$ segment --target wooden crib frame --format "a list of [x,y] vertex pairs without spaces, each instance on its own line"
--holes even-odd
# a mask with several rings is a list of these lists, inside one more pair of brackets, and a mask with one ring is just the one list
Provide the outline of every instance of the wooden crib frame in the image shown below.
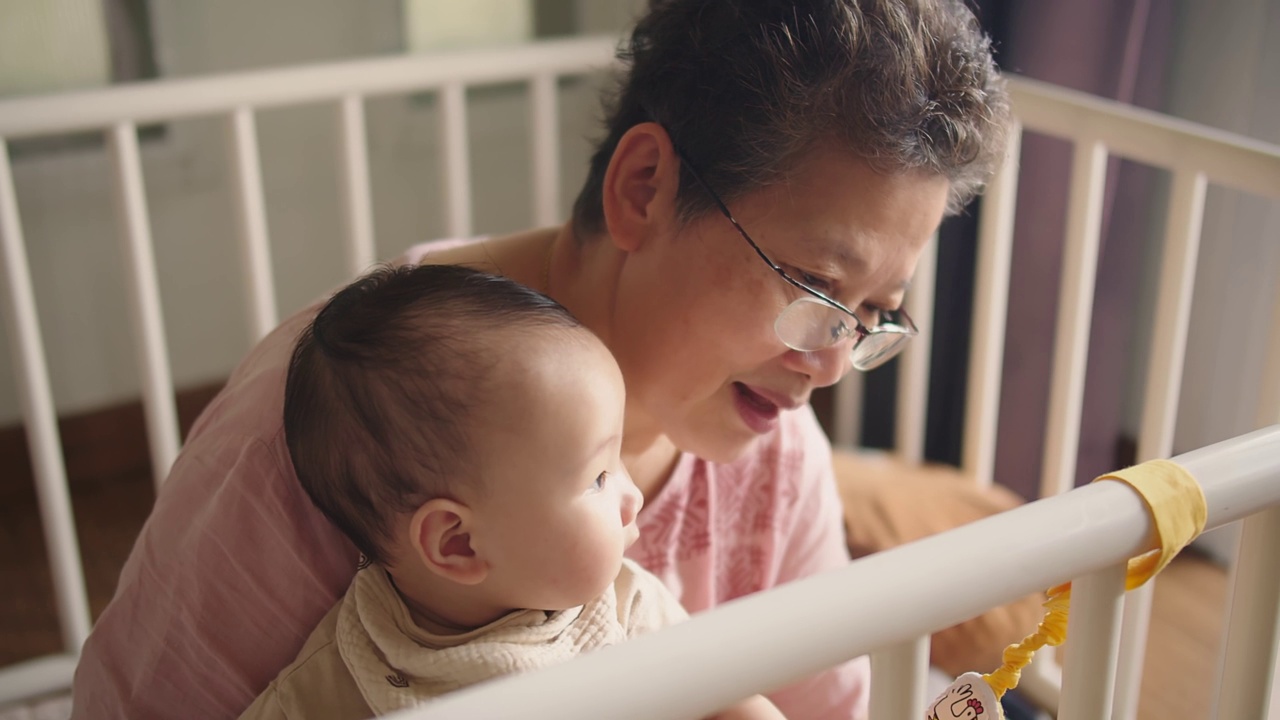
[[[1063,719],[1134,718],[1150,596],[1142,591],[1122,603],[1122,561],[1142,550],[1149,520],[1132,494],[1113,484],[1065,492],[1073,486],[1107,158],[1116,155],[1171,170],[1173,182],[1138,451],[1139,460],[1170,456],[1206,188],[1210,182],[1280,199],[1280,148],[1022,78],[1009,78],[1017,120],[1006,162],[983,199],[962,470],[978,484],[992,481],[1021,129],[1067,138],[1075,145],[1042,487],[1043,501],[962,529],[858,561],[849,568],[748,598],[604,655],[453,697],[406,717],[557,717],[669,717],[692,716],[868,651],[874,660],[873,718],[922,718],[928,633],[1037,589],[1078,576],[1069,664],[1037,663],[1022,685]],[[529,83],[534,221],[542,225],[559,221],[557,79],[610,67],[616,39],[586,38],[483,51],[370,60],[128,86],[0,102],[0,239],[6,312],[66,651],[0,670],[0,704],[68,687],[90,620],[48,374],[8,152],[8,141],[83,131],[104,131],[114,174],[119,226],[127,267],[152,462],[159,485],[180,447],[137,137],[140,124],[201,116],[221,117],[227,129],[251,333],[260,338],[277,323],[254,114],[264,108],[330,102],[337,113],[347,269],[354,275],[374,262],[372,208],[365,129],[365,101],[372,96],[429,92],[440,98],[447,235],[472,234],[465,90],[490,83]],[[1179,457],[1205,485],[1211,527],[1243,519],[1246,528],[1233,570],[1234,600],[1220,683],[1218,717],[1228,720],[1266,717],[1280,632],[1280,428],[1275,426]],[[926,337],[902,358],[897,418],[898,453],[912,462],[922,457],[929,346]],[[1280,328],[1271,327],[1257,426],[1280,424]],[[1028,570],[959,583],[960,558],[995,552],[1003,537],[1024,538],[1015,548],[1000,547],[1003,564]],[[930,326],[935,258],[927,252],[908,303],[923,328]],[[853,446],[857,379],[839,385],[834,443]],[[706,675],[689,676],[688,667],[709,667]],[[908,578],[892,570],[918,567]]]

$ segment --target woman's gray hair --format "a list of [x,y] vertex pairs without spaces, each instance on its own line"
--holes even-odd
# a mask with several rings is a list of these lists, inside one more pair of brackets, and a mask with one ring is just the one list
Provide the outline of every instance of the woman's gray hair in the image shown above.
[[[602,187],[605,172],[621,136],[634,125],[649,121],[660,123],[709,184],[728,200],[782,180],[806,154],[823,142],[846,147],[886,174],[921,170],[946,177],[951,184],[948,212],[957,213],[979,192],[1003,155],[1009,116],[1008,97],[991,55],[990,42],[961,0],[654,0],[618,56],[629,65],[616,90],[606,101],[607,134],[593,156],[586,181],[574,205],[573,218],[579,233],[594,234],[603,230]],[[711,209],[711,201],[686,172],[682,177],[678,199],[681,216],[687,220]]]

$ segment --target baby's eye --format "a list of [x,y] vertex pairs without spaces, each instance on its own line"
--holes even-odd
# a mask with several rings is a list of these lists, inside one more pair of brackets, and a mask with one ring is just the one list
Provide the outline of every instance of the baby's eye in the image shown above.
[[594,481],[592,487],[593,489],[598,491],[603,489],[605,485],[609,473],[605,471],[600,473]]

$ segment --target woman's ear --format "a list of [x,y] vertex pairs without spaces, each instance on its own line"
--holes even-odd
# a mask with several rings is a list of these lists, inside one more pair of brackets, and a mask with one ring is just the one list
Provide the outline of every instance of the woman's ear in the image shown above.
[[679,184],[679,159],[669,136],[664,128],[656,123],[646,122],[632,127],[619,140],[606,171],[602,191],[603,211],[607,230],[614,243],[624,252],[633,252],[656,232],[674,220],[676,196]]
[[475,550],[472,543],[472,511],[464,504],[445,498],[436,498],[424,503],[412,516],[410,522],[409,539],[419,559],[427,569],[440,576],[463,585],[475,585],[484,580],[488,572],[488,564]]

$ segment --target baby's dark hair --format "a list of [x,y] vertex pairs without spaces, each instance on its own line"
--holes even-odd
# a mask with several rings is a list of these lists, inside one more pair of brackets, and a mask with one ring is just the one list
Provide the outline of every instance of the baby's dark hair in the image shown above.
[[476,461],[468,438],[476,418],[489,403],[494,370],[505,360],[509,368],[522,334],[542,328],[583,328],[569,312],[550,298],[507,279],[455,265],[382,266],[334,294],[300,335],[289,366],[284,398],[284,427],[287,446],[299,480],[312,501],[371,561],[387,563],[393,519],[436,497],[456,497],[455,481]]
[[[649,121],[660,123],[710,186],[727,200],[784,180],[803,156],[823,143],[850,150],[884,173],[924,170],[950,179],[949,212],[957,212],[978,192],[1004,152],[1009,113],[1007,92],[993,62],[989,42],[963,0],[653,0],[618,55],[628,66],[614,95],[606,103],[606,133],[592,158],[588,175],[573,208],[574,227],[585,236],[603,232],[602,188],[605,173],[621,137],[634,125]],[[676,197],[681,218],[687,221],[715,208],[685,168]]]

